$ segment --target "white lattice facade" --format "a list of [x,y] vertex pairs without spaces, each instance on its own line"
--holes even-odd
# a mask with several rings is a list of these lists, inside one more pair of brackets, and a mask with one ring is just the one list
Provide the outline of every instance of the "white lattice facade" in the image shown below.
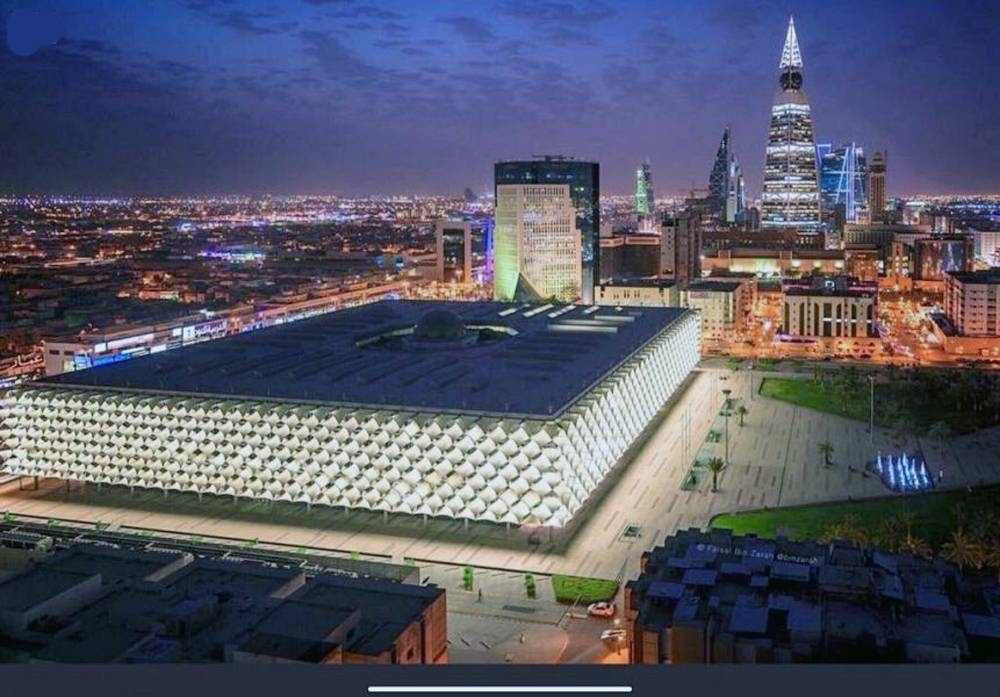
[[49,386],[14,390],[6,395],[0,426],[0,469],[8,473],[148,488],[506,523],[562,526],[573,516],[697,363],[699,342],[697,319],[691,314],[681,317],[566,410],[559,418],[550,420],[354,409],[308,403],[275,402]]

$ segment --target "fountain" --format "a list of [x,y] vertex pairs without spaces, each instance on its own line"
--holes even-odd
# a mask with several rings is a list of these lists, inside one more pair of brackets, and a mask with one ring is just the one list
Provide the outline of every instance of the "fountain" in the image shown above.
[[934,488],[934,481],[927,468],[926,463],[920,455],[904,453],[897,455],[883,455],[879,453],[875,459],[868,464],[868,469],[879,477],[885,486],[892,491],[903,493],[926,491]]

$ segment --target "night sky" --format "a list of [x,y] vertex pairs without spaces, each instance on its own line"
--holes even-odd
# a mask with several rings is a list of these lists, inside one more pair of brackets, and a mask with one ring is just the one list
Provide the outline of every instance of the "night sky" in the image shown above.
[[571,2],[563,0],[46,0],[0,0],[8,46],[0,61],[0,192],[89,194],[316,193],[453,193],[491,188],[492,161],[546,153],[568,154],[601,162],[604,192],[627,193],[638,161],[650,158],[656,192],[677,194],[705,184],[722,129],[730,124],[751,195],[759,195],[768,121],[787,16],[794,13],[805,65],[805,82],[819,142],[855,140],[869,150],[888,149],[890,194],[1000,191],[1000,3],[996,0],[852,0],[846,1],[690,0]]

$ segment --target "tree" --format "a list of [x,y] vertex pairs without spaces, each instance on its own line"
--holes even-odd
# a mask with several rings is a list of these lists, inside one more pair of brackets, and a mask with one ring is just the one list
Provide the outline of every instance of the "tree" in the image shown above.
[[712,474],[712,492],[718,492],[718,476],[727,468],[722,458],[714,457],[707,461],[706,466]]
[[985,565],[993,568],[997,576],[997,582],[1000,583],[1000,538],[996,538],[984,549],[983,561]]
[[819,444],[818,448],[820,453],[824,458],[824,465],[829,468],[832,464],[831,457],[834,452],[834,446],[827,440]]
[[932,555],[932,550],[930,545],[925,540],[913,536],[908,530],[907,536],[903,542],[900,549],[908,551],[912,554],[919,557],[928,558]]
[[739,417],[739,426],[742,427],[744,426],[744,419],[747,413],[748,415],[748,410],[746,406],[741,403],[736,409],[736,413]]
[[948,423],[943,421],[937,421],[930,426],[927,433],[928,436],[936,441],[939,451],[943,450],[943,441],[951,437],[952,431]]
[[875,535],[875,539],[879,546],[891,552],[896,552],[899,548],[906,525],[899,516],[891,516],[882,520]]
[[829,526],[825,529],[820,539],[824,542],[845,541],[861,545],[867,544],[869,540],[867,533],[854,516],[848,515],[839,522]]
[[952,533],[950,541],[943,544],[940,551],[943,558],[956,564],[961,571],[967,566],[978,568],[982,565],[984,558],[983,548],[969,536],[961,527]]

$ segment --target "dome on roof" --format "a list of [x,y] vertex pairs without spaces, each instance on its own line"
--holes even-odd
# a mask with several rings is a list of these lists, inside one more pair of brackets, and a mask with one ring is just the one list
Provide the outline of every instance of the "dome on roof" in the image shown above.
[[454,341],[462,338],[465,333],[465,325],[461,318],[454,312],[442,309],[436,309],[425,313],[418,321],[413,331],[413,337],[422,340],[445,341]]

